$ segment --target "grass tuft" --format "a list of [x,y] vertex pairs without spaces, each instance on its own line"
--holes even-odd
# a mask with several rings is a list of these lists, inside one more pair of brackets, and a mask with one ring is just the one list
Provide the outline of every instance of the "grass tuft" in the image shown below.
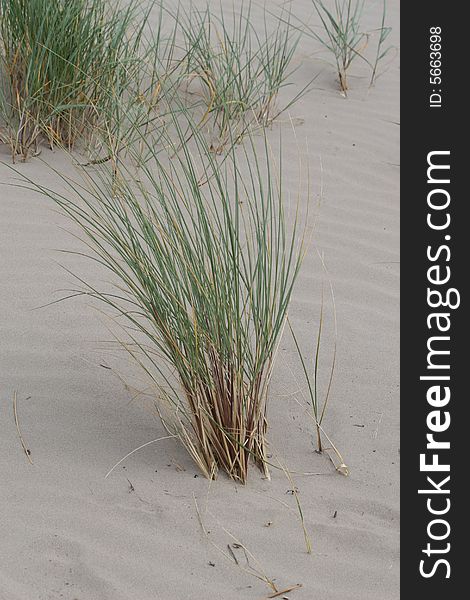
[[13,158],[18,155],[23,159],[38,152],[40,142],[45,139],[50,147],[61,145],[72,148],[76,140],[93,125],[102,126],[101,120],[104,114],[111,115],[110,100],[128,87],[142,59],[138,52],[149,11],[140,11],[134,1],[124,7],[111,5],[105,0],[0,0],[0,76],[2,83],[0,90],[0,137],[10,146]]
[[291,16],[287,9],[283,9],[281,17],[275,19],[274,27],[268,20],[268,13],[264,12],[264,25],[262,31],[257,31],[252,22],[252,4],[250,0],[239,3],[236,10],[229,17],[221,10],[217,12],[207,6],[203,11],[192,8],[181,16],[180,24],[184,40],[186,56],[186,74],[189,80],[197,79],[202,84],[206,118],[212,116],[222,144],[226,143],[230,133],[233,137],[235,131],[240,138],[251,125],[266,126],[301,96],[305,89],[282,108],[276,107],[276,100],[280,91],[287,83],[293,72],[292,62],[300,37],[299,33],[291,23]]
[[114,276],[115,290],[108,292],[88,287],[85,293],[111,306],[127,329],[130,341],[125,345],[156,385],[158,410],[169,433],[178,436],[202,472],[210,479],[221,469],[237,481],[246,482],[250,459],[269,477],[266,455],[267,405],[268,389],[277,349],[285,325],[291,293],[302,259],[302,238],[295,204],[291,218],[286,222],[283,185],[266,138],[254,140],[249,135],[247,143],[237,149],[233,144],[223,159],[214,154],[192,118],[183,110],[172,114],[172,127],[165,128],[163,152],[150,136],[141,136],[147,157],[137,172],[121,164],[118,171],[106,163],[91,171],[83,171],[84,184],[64,179],[70,190],[64,195],[29,184],[54,199],[85,233],[91,256]]
[[376,78],[378,65],[391,48],[384,49],[384,44],[392,28],[385,26],[386,8],[386,0],[383,0],[383,7],[381,25],[376,31],[379,35],[374,63],[365,57],[364,52],[369,40],[369,34],[362,30],[361,21],[363,15],[365,0],[334,0],[333,6],[321,0],[312,0],[315,11],[321,22],[321,34],[309,26],[307,31],[334,55],[335,61],[341,91],[346,94],[348,87],[348,71],[354,59],[359,57],[371,67],[371,86]]

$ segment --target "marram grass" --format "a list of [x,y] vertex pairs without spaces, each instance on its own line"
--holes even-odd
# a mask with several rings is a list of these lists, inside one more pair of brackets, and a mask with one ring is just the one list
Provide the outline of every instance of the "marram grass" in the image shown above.
[[85,292],[112,307],[130,336],[126,346],[155,384],[156,406],[167,429],[181,440],[202,472],[211,479],[222,469],[234,480],[246,482],[250,462],[254,462],[268,475],[266,431],[268,390],[278,345],[285,326],[290,298],[303,253],[303,227],[299,226],[296,197],[287,219],[285,212],[286,198],[281,174],[265,137],[247,138],[245,144],[236,148],[233,144],[223,159],[213,153],[203,134],[184,110],[173,114],[162,151],[148,135],[141,141],[146,147],[146,160],[141,163],[137,174],[121,165],[118,171],[105,164],[93,171],[82,171],[84,184],[64,179],[70,191],[60,194],[33,184],[35,188],[54,199],[83,230],[92,258],[113,275],[115,290],[110,293],[88,287]]
[[133,1],[125,7],[111,6],[106,0],[0,0],[0,139],[10,145],[13,157],[19,155],[24,159],[37,152],[41,140],[45,139],[51,147],[57,145],[72,147],[76,139],[93,124],[99,123],[102,112],[110,114],[109,99],[127,86],[131,73],[138,63],[136,52],[139,45],[146,19],[146,14],[140,14],[137,28],[134,23],[137,7]]
[[312,0],[316,15],[321,22],[320,32],[315,28],[307,26],[307,32],[321,43],[334,57],[341,91],[346,94],[349,86],[348,81],[348,75],[351,64],[356,58],[360,58],[368,64],[371,70],[370,86],[374,83],[377,76],[377,69],[379,64],[389,52],[391,47],[384,48],[384,44],[392,28],[385,26],[386,12],[386,0],[383,0],[382,14],[380,27],[376,29],[374,33],[378,34],[375,56],[372,62],[367,58],[364,51],[368,44],[370,35],[362,29],[362,20],[365,7],[365,0],[335,0],[329,3],[322,0]]
[[283,106],[279,107],[276,102],[281,89],[289,84],[289,78],[295,70],[292,64],[300,37],[298,30],[291,24],[291,14],[285,7],[278,18],[268,14],[265,9],[262,27],[258,30],[253,23],[251,0],[242,0],[227,11],[207,5],[205,9],[199,10],[191,6],[188,11],[180,10],[177,17],[184,41],[186,75],[191,80],[195,78],[202,84],[206,117],[212,117],[212,122],[218,131],[222,145],[236,134],[240,139],[250,126],[266,126],[299,98],[308,86]]

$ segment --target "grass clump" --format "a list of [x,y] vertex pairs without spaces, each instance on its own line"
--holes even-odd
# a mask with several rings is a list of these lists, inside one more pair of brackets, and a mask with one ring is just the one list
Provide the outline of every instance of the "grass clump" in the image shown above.
[[186,55],[186,73],[189,79],[196,79],[202,83],[206,117],[212,116],[222,142],[227,142],[229,130],[232,136],[236,131],[240,138],[251,124],[266,126],[298,98],[304,90],[281,109],[275,106],[280,89],[284,87],[293,71],[292,61],[300,37],[298,31],[291,24],[291,15],[284,9],[281,17],[276,19],[274,27],[269,25],[266,12],[262,31],[257,31],[252,21],[252,6],[250,1],[241,3],[231,15],[227,17],[221,9],[217,14],[208,6],[203,11],[194,9],[180,15]]
[[0,76],[2,80],[0,91],[0,135],[11,148],[13,156],[20,155],[24,160],[29,154],[37,152],[40,139],[45,139],[51,147],[58,144],[71,148],[76,140],[90,125],[98,123],[102,114],[110,112],[108,106],[111,96],[126,87],[133,66],[137,64],[135,51],[139,44],[145,21],[145,17],[136,29],[134,25],[135,7],[133,3],[125,7],[110,7],[105,0],[0,0]]
[[268,475],[266,441],[268,388],[279,341],[285,325],[290,297],[301,262],[302,244],[295,205],[292,217],[286,220],[282,179],[275,170],[273,157],[266,140],[249,138],[248,144],[232,149],[222,158],[214,154],[205,138],[183,109],[174,119],[165,137],[165,152],[157,149],[150,135],[141,140],[146,147],[146,160],[141,163],[138,174],[122,165],[118,173],[103,164],[94,172],[83,171],[86,184],[69,181],[70,193],[60,194],[34,186],[54,199],[83,229],[93,258],[112,274],[117,286],[110,293],[89,288],[85,292],[116,310],[131,337],[126,347],[150,376],[157,389],[156,405],[168,432],[178,436],[203,473],[210,479],[221,469],[237,481],[246,482],[250,458]]
[[377,68],[379,63],[389,51],[391,47],[383,48],[386,39],[391,31],[391,27],[385,27],[386,7],[386,0],[383,0],[383,5],[381,25],[375,32],[379,33],[375,58],[371,61],[365,57],[364,52],[369,40],[370,34],[363,31],[361,23],[365,4],[364,0],[334,0],[333,6],[321,0],[312,0],[317,15],[321,22],[322,34],[310,27],[306,30],[334,55],[341,92],[346,93],[348,89],[348,71],[354,59],[359,57],[371,67],[371,77],[370,84],[372,85],[377,75]]

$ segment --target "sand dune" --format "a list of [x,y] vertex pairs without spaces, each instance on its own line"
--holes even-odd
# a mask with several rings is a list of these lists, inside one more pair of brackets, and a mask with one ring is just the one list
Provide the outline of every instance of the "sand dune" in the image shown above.
[[[105,344],[110,338],[105,317],[80,298],[45,307],[75,283],[59,263],[98,282],[103,274],[93,263],[56,251],[81,248],[65,229],[74,229],[47,200],[21,188],[0,186],[0,239],[0,600],[225,600],[266,598],[270,587],[247,571],[243,549],[232,548],[240,567],[220,553],[236,538],[252,553],[251,565],[284,589],[302,583],[302,587],[286,594],[292,600],[397,600],[399,596],[398,534],[399,530],[398,344],[399,250],[398,150],[399,138],[399,62],[397,57],[369,92],[364,68],[353,66],[348,100],[337,92],[334,71],[312,55],[314,43],[303,38],[297,59],[301,66],[293,78],[301,86],[318,72],[313,91],[292,108],[292,115],[304,120],[295,127],[299,142],[308,141],[314,193],[319,194],[322,171],[324,196],[317,217],[314,239],[296,289],[290,314],[303,348],[313,347],[321,302],[322,270],[316,249],[324,254],[336,299],[338,330],[338,357],[326,427],[350,467],[350,477],[338,476],[326,458],[313,452],[311,425],[301,406],[303,381],[292,343],[287,339],[282,343],[271,392],[271,450],[295,472],[313,472],[321,475],[293,475],[314,549],[311,556],[306,553],[291,484],[281,471],[274,471],[271,483],[254,470],[248,486],[241,487],[223,477],[209,486],[184,451],[172,438],[147,446],[122,463],[106,480],[103,476],[125,453],[165,434],[144,396],[133,400],[133,394],[106,365],[132,373],[127,357]],[[322,366],[323,387],[333,346],[331,302],[327,301]],[[18,168],[33,179],[57,186],[57,181],[38,159],[33,159]],[[294,140],[283,149],[290,179],[295,183],[298,150]],[[32,466],[22,450],[13,419],[12,401],[15,390],[22,434],[31,453]],[[43,158],[63,170],[71,169],[65,156],[44,150]],[[398,1],[389,5],[393,42],[398,44]],[[292,9],[298,14],[310,14],[309,0],[294,0]],[[0,165],[0,183],[14,183],[15,175],[4,165]],[[195,498],[209,534],[201,532]],[[10,162],[5,147],[0,146],[0,160]]]

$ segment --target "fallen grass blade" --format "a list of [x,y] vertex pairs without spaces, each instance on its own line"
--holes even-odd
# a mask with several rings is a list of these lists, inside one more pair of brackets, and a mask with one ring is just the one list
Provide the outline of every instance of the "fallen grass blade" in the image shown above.
[[[195,495],[193,493],[193,498],[199,523],[202,531],[205,537],[211,544],[215,548],[227,559],[232,562],[244,572],[267,584],[277,594],[277,587],[272,579],[266,575],[261,567],[259,562],[240,540],[238,539],[224,527],[220,526],[223,532],[230,537],[233,542],[233,546],[243,550],[246,562],[246,566],[239,562],[229,544],[227,543],[228,553],[211,539],[204,523]],[[250,563],[250,559],[258,566],[254,567]],[[206,513],[208,511],[206,506]]]
[[299,497],[298,492],[293,479],[292,474],[289,470],[286,465],[281,462],[278,457],[278,462],[284,474],[288,480],[291,485],[292,493],[294,497],[296,502],[297,510],[302,529],[307,553],[310,554],[312,553],[312,546],[310,536],[307,529],[303,512]]
[[277,598],[292,591],[299,589],[303,587],[302,584],[297,584],[289,587],[274,593],[268,596],[267,598],[271,599],[273,598]]
[[174,438],[176,436],[171,435],[165,436],[149,441],[136,448],[127,454],[114,465],[105,475],[105,479],[123,462],[132,455],[143,448],[160,441]]
[[24,452],[30,464],[33,465],[33,461],[31,457],[31,452],[27,446],[22,435],[20,428],[17,407],[17,393],[15,389],[13,396],[13,409],[14,419],[19,439],[22,446]]

